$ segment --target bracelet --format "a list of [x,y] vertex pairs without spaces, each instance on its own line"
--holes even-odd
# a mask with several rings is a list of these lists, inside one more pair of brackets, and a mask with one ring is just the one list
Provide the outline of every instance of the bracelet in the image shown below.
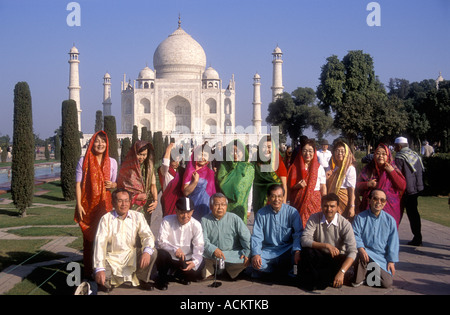
[[350,205],[350,207],[355,207],[355,205]]
[[347,272],[343,269],[339,270],[344,274]]

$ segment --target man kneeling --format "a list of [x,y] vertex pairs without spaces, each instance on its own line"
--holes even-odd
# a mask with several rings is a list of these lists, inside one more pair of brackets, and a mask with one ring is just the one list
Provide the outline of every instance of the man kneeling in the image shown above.
[[312,290],[316,289],[325,289],[327,286],[340,287],[344,284],[344,275],[351,266],[357,254],[356,243],[352,227],[349,221],[338,213],[339,198],[335,193],[331,193],[322,197],[322,212],[315,213],[310,216],[301,239],[301,244],[303,249],[301,253],[300,280],[300,284],[306,289]]
[[[157,253],[155,249],[155,239],[142,213],[130,210],[131,193],[124,189],[118,189],[112,193],[112,202],[115,209],[103,216],[100,220],[94,245],[94,260],[95,280],[99,286],[99,290],[108,291],[114,287],[118,286],[125,282],[130,282],[134,286],[140,285],[142,289],[149,290],[153,290],[153,285],[149,282],[152,269],[156,259]],[[142,244],[136,243],[138,238]],[[140,246],[143,250],[138,252]]]

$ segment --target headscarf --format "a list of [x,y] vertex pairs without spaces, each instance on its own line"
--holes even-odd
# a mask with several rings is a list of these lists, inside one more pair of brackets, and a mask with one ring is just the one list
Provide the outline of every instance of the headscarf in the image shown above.
[[[104,131],[99,131],[92,136],[92,137],[85,155],[82,168],[81,195],[81,204],[86,212],[81,221],[76,212],[75,220],[80,226],[86,239],[90,241],[94,240],[99,220],[103,215],[113,210],[111,192],[106,189],[105,185],[105,181],[110,179],[111,165],[109,154],[109,143],[107,135]],[[99,166],[97,159],[92,150],[95,140],[100,133],[106,137],[106,149],[103,155],[101,164]]]
[[[137,198],[138,194],[143,193],[147,194],[147,202],[149,199],[154,200],[158,197],[157,196],[153,196],[150,189],[154,175],[154,151],[151,143],[145,141],[137,140],[129,151],[121,165],[118,177],[117,184],[118,188],[124,188],[132,194],[132,205],[145,206],[146,201],[138,201]],[[148,155],[142,166],[140,163],[137,156],[139,151],[148,149]]]

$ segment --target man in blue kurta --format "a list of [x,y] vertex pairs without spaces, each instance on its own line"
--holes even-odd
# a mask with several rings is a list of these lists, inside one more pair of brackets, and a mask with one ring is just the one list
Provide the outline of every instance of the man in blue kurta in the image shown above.
[[253,267],[252,277],[260,277],[269,273],[287,274],[291,268],[293,263],[298,264],[301,250],[300,239],[303,229],[301,220],[298,212],[295,208],[283,203],[285,191],[281,185],[274,185],[268,188],[268,204],[259,210],[256,215],[251,242],[252,267]]
[[395,262],[398,262],[399,248],[399,239],[395,219],[390,215],[382,210],[386,202],[386,195],[383,190],[377,189],[372,191],[369,200],[370,208],[357,216],[353,223],[353,228],[358,250],[358,255],[356,267],[355,278],[353,286],[360,286],[365,280],[369,286],[381,286],[387,288],[392,286],[395,273]]
[[221,193],[217,193],[211,196],[210,203],[211,212],[203,217],[201,222],[202,226],[205,245],[203,255],[205,259],[205,273],[202,275],[206,278],[214,275],[217,265],[222,258],[225,263],[225,269],[230,277],[234,279],[245,269],[248,264],[250,252],[250,240],[251,236],[248,228],[240,217],[233,213],[228,213],[227,208],[228,202],[226,196]]

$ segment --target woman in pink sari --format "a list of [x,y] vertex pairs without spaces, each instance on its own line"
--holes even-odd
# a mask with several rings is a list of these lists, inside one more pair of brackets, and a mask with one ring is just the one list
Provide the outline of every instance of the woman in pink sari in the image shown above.
[[196,147],[190,161],[187,166],[183,178],[182,186],[183,186],[182,190],[183,194],[193,201],[195,210],[192,216],[200,222],[202,217],[210,212],[209,202],[212,195],[216,193],[215,180],[215,174],[213,170],[208,167],[211,148],[205,144],[204,145]]
[[389,149],[386,145],[380,144],[375,151],[373,160],[366,166],[362,170],[358,178],[357,185],[357,190],[362,198],[359,208],[359,213],[367,209],[368,209],[368,200],[371,191],[375,189],[382,189],[386,194],[387,198],[387,202],[383,210],[392,216],[393,216],[397,224],[397,228],[399,226],[402,214],[401,205],[401,199],[406,187],[406,181],[400,170],[396,166]]

